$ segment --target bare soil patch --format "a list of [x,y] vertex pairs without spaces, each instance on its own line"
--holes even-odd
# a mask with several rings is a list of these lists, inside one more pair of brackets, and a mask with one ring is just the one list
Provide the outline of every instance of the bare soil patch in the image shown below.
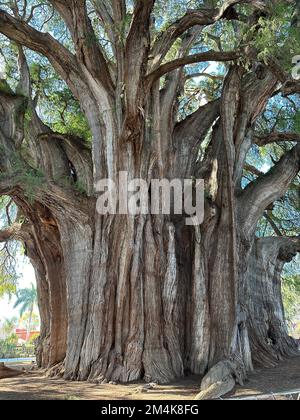
[[[127,385],[121,385],[103,384],[99,385],[83,382],[69,382],[59,379],[50,379],[42,372],[37,371],[35,372],[30,372],[26,375],[10,378],[0,380],[0,400],[121,400],[192,400],[199,393],[201,378],[197,376],[191,376],[170,385],[160,386],[157,385],[152,388],[148,389],[144,383],[138,383]],[[248,380],[244,387],[237,387],[234,393],[230,397],[268,396],[268,399],[290,399],[290,395],[285,395],[273,397],[272,394],[276,394],[300,391],[300,356],[280,363],[277,367],[269,369],[261,369],[250,375]],[[15,369],[22,369],[24,365],[8,366]],[[25,366],[28,370],[32,367],[29,364]]]

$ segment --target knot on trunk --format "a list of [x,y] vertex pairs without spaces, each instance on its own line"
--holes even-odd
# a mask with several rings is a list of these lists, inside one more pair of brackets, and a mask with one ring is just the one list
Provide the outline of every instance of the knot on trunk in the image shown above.
[[292,261],[299,251],[299,247],[296,246],[296,244],[291,244],[283,246],[282,246],[279,251],[278,258],[281,261],[287,262],[287,263]]

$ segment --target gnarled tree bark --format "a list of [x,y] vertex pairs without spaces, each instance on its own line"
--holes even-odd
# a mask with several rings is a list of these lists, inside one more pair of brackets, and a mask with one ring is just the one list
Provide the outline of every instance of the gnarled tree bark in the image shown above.
[[[84,1],[72,2],[51,1],[64,20],[72,36],[75,54],[71,53],[50,36],[39,32],[20,19],[0,10],[0,32],[16,42],[45,55],[78,99],[90,125],[93,136],[92,151],[81,139],[52,132],[38,117],[31,96],[30,77],[25,57],[20,48],[21,87],[23,96],[1,91],[1,124],[0,139],[3,151],[0,156],[1,175],[11,181],[0,180],[0,193],[10,195],[22,211],[30,228],[22,239],[36,271],[42,322],[38,358],[39,366],[52,367],[59,363],[65,378],[74,380],[113,381],[127,382],[142,379],[166,383],[189,372],[203,375],[210,369],[222,372],[230,363],[230,373],[225,369],[227,382],[242,381],[254,363],[271,364],[280,358],[294,353],[295,347],[285,328],[279,281],[289,243],[299,251],[298,240],[281,238],[270,244],[270,240],[254,238],[257,223],[269,205],[284,194],[299,171],[299,144],[286,154],[272,170],[243,189],[241,180],[248,150],[258,140],[253,126],[278,86],[278,75],[269,67],[261,79],[235,62],[244,52],[208,52],[187,56],[193,34],[184,38],[182,48],[174,61],[163,63],[168,49],[186,30],[200,24],[209,25],[221,19],[230,18],[236,4],[249,3],[260,10],[265,7],[262,1],[228,1],[220,10],[212,9],[189,13],[171,27],[151,46],[151,15],[155,1],[137,1],[125,44],[120,43],[113,29],[109,32],[117,59],[117,69],[112,68],[99,45],[88,41],[92,28]],[[129,179],[142,178],[150,184],[152,178],[178,179],[201,177],[205,180],[206,195],[204,223],[199,227],[185,227],[184,217],[145,215],[99,215],[96,211],[97,195],[92,184],[107,176],[115,181],[119,171],[127,171]],[[230,62],[220,99],[203,105],[192,115],[180,122],[176,121],[177,101],[186,77],[181,66],[210,59]],[[100,2],[97,12],[102,18],[112,22],[122,20],[126,10],[114,1],[111,9]],[[28,196],[28,173],[41,178],[35,185],[33,204]],[[32,118],[26,131],[23,124],[24,102],[31,110]],[[199,161],[197,154],[200,145],[209,138],[210,142],[203,160]],[[164,88],[160,89],[158,79],[167,73]],[[21,153],[25,137],[28,156]],[[84,187],[84,193],[75,188],[78,182]],[[16,169],[15,156],[22,163]]]

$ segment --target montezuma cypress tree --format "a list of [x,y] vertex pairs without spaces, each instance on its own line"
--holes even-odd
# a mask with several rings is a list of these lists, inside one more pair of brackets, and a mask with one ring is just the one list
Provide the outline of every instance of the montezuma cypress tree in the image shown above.
[[[72,51],[48,33],[39,30],[18,7],[0,10],[0,32],[16,45],[19,63],[19,85],[13,91],[5,80],[1,82],[0,193],[12,197],[23,216],[0,234],[1,240],[18,239],[23,241],[36,271],[42,322],[42,331],[38,351],[39,365],[64,374],[67,379],[127,382],[142,379],[166,383],[189,372],[202,375],[221,362],[227,363],[235,380],[242,380],[254,364],[271,366],[281,358],[296,353],[296,345],[288,336],[285,324],[280,285],[280,274],[285,263],[293,258],[300,249],[300,239],[295,237],[256,238],[257,225],[267,209],[287,192],[299,172],[299,134],[285,130],[261,134],[257,130],[257,122],[275,95],[298,95],[300,88],[276,57],[260,58],[260,50],[251,43],[263,20],[272,19],[272,3],[258,0],[214,2],[203,2],[163,28],[158,25],[158,1],[93,1],[93,11],[110,44],[110,57],[90,19],[91,4],[84,0],[68,1],[48,1],[68,31],[73,47]],[[142,178],[150,184],[152,178],[205,179],[205,217],[202,226],[185,226],[185,216],[125,215],[99,215],[96,211],[95,183],[103,178],[117,179],[119,171],[127,171],[130,178]],[[92,133],[92,147],[77,136],[54,132],[38,116],[25,47],[45,57],[78,101]],[[198,102],[198,110],[179,118],[180,102],[190,77],[189,66],[213,62],[223,62],[222,86],[216,96]],[[255,180],[244,186],[243,177],[249,150],[281,141],[290,145],[267,174],[257,171]],[[232,24],[235,48],[225,50],[221,48],[209,49],[203,35]],[[28,194],[29,177],[34,179],[34,196]],[[249,30],[248,36],[241,36],[240,22]],[[61,179],[71,179],[70,183],[62,183]]]

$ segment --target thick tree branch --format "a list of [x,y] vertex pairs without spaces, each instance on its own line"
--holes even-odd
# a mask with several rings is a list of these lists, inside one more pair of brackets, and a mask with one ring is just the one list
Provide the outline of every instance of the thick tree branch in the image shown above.
[[50,35],[45,33],[40,32],[33,28],[22,20],[11,16],[6,12],[0,9],[0,33],[6,36],[13,41],[47,57],[55,69],[70,86],[76,96],[80,96],[76,86],[76,81],[81,79],[82,75],[78,67],[78,63],[76,59],[69,50],[68,50]]
[[[15,176],[16,180],[13,185],[18,186],[25,192],[28,188],[28,181],[27,174],[36,175],[35,168],[42,172],[46,184],[55,180],[58,185],[62,185],[60,179],[70,179],[70,187],[77,182],[84,187],[87,194],[92,194],[93,188],[93,176],[91,151],[81,139],[66,135],[56,135],[46,126],[42,122],[36,112],[31,96],[31,88],[29,71],[26,59],[20,46],[19,51],[19,59],[21,78],[19,86],[22,95],[15,95],[11,92],[0,93],[1,116],[0,127],[0,145],[2,153],[0,155],[0,169],[3,174],[3,178]],[[31,120],[26,124],[27,154],[27,160],[19,153],[24,134],[24,96],[28,97],[28,106],[31,111]]]
[[218,80],[222,81],[224,80],[224,76],[220,75],[214,75],[204,72],[201,72],[197,73],[189,74],[185,75],[185,80],[187,81],[194,78],[202,77],[206,77],[211,79],[212,80]]
[[254,7],[260,10],[265,10],[265,1],[256,0],[252,1],[250,0],[229,0],[224,2],[223,6],[218,9],[204,7],[196,10],[189,10],[182,18],[170,25],[168,29],[160,35],[154,44],[151,55],[153,58],[153,71],[160,64],[175,41],[179,37],[190,28],[197,25],[204,26],[212,25],[222,19],[229,19],[238,18],[238,15],[233,11],[233,7],[239,4],[250,4]]
[[269,58],[268,60],[268,64],[270,69],[277,78],[282,84],[282,86],[280,90],[284,96],[286,96],[291,95],[296,93],[300,94],[300,81],[292,79],[291,75],[283,69],[279,62],[274,58]]
[[0,171],[0,196],[7,195],[11,195],[13,192],[18,186],[18,181],[19,181],[18,177],[14,176],[6,176],[6,174],[4,172]]
[[[160,131],[160,151],[159,155],[161,158],[161,168],[165,165],[168,158],[170,145],[172,142],[172,134],[177,121],[178,108],[180,103],[179,98],[184,91],[185,77],[184,69],[183,67],[167,74],[165,79],[163,88],[161,90],[159,80],[153,84],[152,92],[158,92],[156,97],[160,110],[157,112],[161,115],[159,117]],[[176,58],[180,58],[187,55],[201,29],[195,28],[195,29],[185,34],[182,38],[181,45],[176,54]],[[165,160],[163,160],[162,156],[165,156]],[[188,167],[185,168],[188,172]]]
[[273,133],[262,135],[256,135],[254,138],[255,145],[262,146],[269,144],[279,142],[300,142],[300,134],[292,132],[285,132],[287,133],[281,132],[271,132]]
[[126,15],[126,1],[124,0],[111,0],[111,4],[113,12],[113,17],[115,22],[121,22],[125,19]]
[[4,242],[8,242],[8,241],[21,239],[22,233],[22,224],[20,223],[15,223],[6,229],[0,230],[0,243]]
[[143,46],[143,36],[147,36],[150,28],[150,17],[156,0],[135,0],[133,16],[127,39],[127,49],[129,50],[134,47],[135,40],[139,46]]
[[172,61],[166,63],[162,65],[158,68],[150,73],[147,77],[147,81],[150,85],[156,80],[163,76],[167,73],[173,71],[178,68],[182,67],[186,65],[198,63],[202,62],[215,61],[224,62],[237,60],[243,54],[239,51],[224,52],[210,51],[206,52],[200,53],[176,59]]
[[245,232],[252,232],[256,227],[259,218],[263,215],[266,208],[275,201],[284,196],[290,185],[300,170],[300,143],[283,156],[280,160],[268,173],[261,176],[247,186],[239,198],[239,210],[240,216],[243,220]]
[[209,128],[217,118],[220,113],[220,101],[221,100],[217,99],[201,107],[182,121],[178,123],[175,128],[174,135],[176,142],[180,143],[185,140],[194,145],[195,141],[201,140],[206,133]]
[[20,95],[15,95],[10,89],[6,81],[1,81],[0,96],[0,144],[1,148],[0,159],[0,169],[3,171],[10,170],[14,165],[15,152],[19,149],[24,138],[24,108],[26,105],[26,101],[24,97]]
[[253,166],[249,164],[245,164],[244,169],[249,172],[255,175],[259,176],[263,176],[264,174],[264,173],[260,171],[260,170]]
[[[50,35],[39,32],[21,20],[14,18],[5,12],[0,10],[0,32],[19,44],[38,52],[47,57],[54,68],[57,72],[68,85],[74,95],[79,101],[91,125],[95,142],[95,146],[94,150],[99,150],[95,155],[95,165],[97,173],[101,171],[100,166],[101,153],[100,148],[100,144],[107,131],[113,130],[114,123],[111,110],[113,102],[111,95],[98,79],[93,77],[84,63],[79,62],[78,58],[65,48]],[[100,121],[95,124],[95,117]],[[98,74],[101,78],[101,67]],[[106,126],[106,131],[101,128]],[[102,114],[100,118],[99,108]],[[101,165],[102,169],[105,166]]]
[[107,34],[109,39],[112,44],[113,49],[116,43],[115,34],[115,22],[113,18],[113,12],[109,6],[111,5],[106,1],[102,0],[93,0],[92,3],[95,8],[96,13],[99,18],[101,26],[103,27]]
[[71,0],[67,2],[60,0],[50,0],[51,3],[63,18],[71,33],[75,47],[76,55],[79,61],[84,64],[94,77],[102,83],[104,88],[112,95],[114,88],[109,69],[109,67],[104,54],[98,42],[88,15],[86,5],[86,0]]
[[220,100],[218,99],[200,107],[198,110],[176,125],[174,130],[173,139],[176,150],[176,155],[175,162],[176,170],[183,178],[188,177],[195,173],[197,161],[199,157],[199,150],[201,143],[205,140],[209,130],[220,114]]
[[[263,78],[258,78],[256,72],[247,73],[243,76],[239,94],[239,105],[234,123],[235,165],[234,177],[236,189],[240,189],[241,187],[242,172],[247,156],[249,150],[252,144],[252,128],[257,118],[264,110],[269,99],[272,95],[277,85],[276,79],[272,73],[265,71]],[[229,101],[228,105],[228,109],[232,106]]]
[[[291,22],[294,27],[299,28],[300,26],[300,0],[295,0],[295,4],[296,10],[295,10],[292,22]],[[287,0],[290,1],[288,2],[293,4],[294,3],[293,0]]]
[[276,235],[280,237],[283,236],[283,235],[279,228],[276,224],[272,218],[267,211],[266,213],[265,211],[264,216],[264,217],[268,222],[274,231]]
[[275,237],[271,237],[257,238],[258,243],[260,243],[267,249],[269,253],[273,253],[275,257],[285,263],[291,262],[296,255],[300,252],[300,236],[281,236]]
[[[121,1],[117,0],[113,1],[97,0],[91,0],[96,13],[99,18],[100,24],[106,33],[111,45],[117,68],[123,68],[124,64],[124,41],[126,25],[126,5],[124,0]],[[109,64],[112,71],[115,73],[115,64],[111,62]],[[120,79],[120,74],[118,71],[117,79],[124,81],[122,76]],[[116,92],[117,98],[121,93]],[[112,75],[115,81],[115,74]],[[123,71],[122,72],[123,77]]]
[[123,44],[123,39],[125,35],[126,21],[126,1],[124,0],[112,0],[111,2],[112,14],[113,22],[114,24],[112,29],[114,33],[114,40],[116,47],[120,49]]
[[132,21],[126,41],[125,52],[125,63],[124,78],[126,94],[127,112],[125,126],[130,132],[134,131],[135,120],[138,116],[140,111],[143,107],[144,101],[144,88],[143,84],[147,69],[148,58],[150,46],[150,36],[151,14],[154,6],[155,0],[135,0],[134,11]]

